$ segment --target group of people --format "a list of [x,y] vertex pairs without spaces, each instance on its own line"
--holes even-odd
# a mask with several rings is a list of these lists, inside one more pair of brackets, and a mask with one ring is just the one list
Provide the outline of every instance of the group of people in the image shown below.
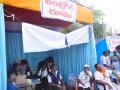
[[119,74],[120,70],[120,45],[116,46],[116,49],[114,50],[112,56],[111,53],[109,50],[103,52],[103,54],[100,59],[100,64],[96,64],[94,65],[95,69],[95,71],[93,75],[92,74],[89,70],[89,65],[85,65],[84,68],[84,70],[79,74],[77,82],[78,84],[78,90],[92,90],[96,90],[96,88],[94,89],[94,81],[97,85],[99,90],[120,90],[120,72]]
[[[40,79],[40,81],[41,83],[37,85],[36,86],[36,90],[66,90],[64,83],[62,79],[62,77],[55,64],[54,65],[54,61],[52,57],[48,57],[48,58],[42,61],[40,61],[40,63],[38,65],[38,70],[36,76],[35,74],[35,78]],[[25,75],[27,79],[28,78],[31,78],[32,74],[31,69],[30,71],[29,62],[25,59],[23,59],[14,63],[13,64],[11,70],[8,72],[7,77],[8,78],[7,85],[7,90],[19,90],[16,86],[16,84],[15,86],[17,76],[21,75]]]
[[[101,59],[100,64],[96,64],[94,65],[95,69],[93,76],[89,69],[89,65],[87,64],[84,65],[83,70],[79,75],[76,80],[75,86],[77,86],[77,89],[75,90],[95,90],[94,87],[94,82],[96,82],[99,90],[119,90],[120,86],[120,75],[114,70],[119,70],[120,68],[120,46],[119,44],[114,52],[113,50],[113,55],[110,55],[110,51],[104,51],[102,57],[101,55]],[[42,61],[38,64],[37,77],[38,78],[39,78],[41,83],[42,84],[36,86],[36,89],[37,90],[66,90],[66,88],[64,82],[62,78],[62,76],[57,68],[57,67],[54,63],[54,59],[51,57],[48,58]],[[29,65],[29,62],[25,59],[20,60],[20,61],[13,64],[12,67],[11,71],[7,73],[8,77],[7,90],[18,90],[14,83],[15,81],[15,77],[19,75],[26,75],[26,77],[28,77],[32,75]],[[117,82],[112,81],[111,79],[111,75],[114,75]],[[38,86],[38,89],[37,87]]]
[[[119,85],[120,81],[120,76],[115,70],[109,69],[108,68],[103,66],[104,65],[99,64],[95,64],[94,67],[95,67],[95,71],[93,75],[92,74],[89,70],[89,65],[85,65],[84,68],[84,70],[80,73],[78,77],[77,82],[78,86],[77,84],[78,89],[75,90],[120,90],[120,83]],[[113,81],[111,76],[115,75],[114,76],[116,77],[114,79],[118,82]],[[97,83],[97,88],[94,88],[94,87]]]
[[103,52],[103,54],[100,59],[100,64],[95,64],[95,68],[96,70],[94,74],[95,81],[97,82],[99,90],[119,90],[120,86],[120,76],[118,72],[119,70],[120,72],[120,45],[116,46],[116,48],[113,52],[112,54],[109,50]]
[[42,87],[38,88],[38,90],[42,90],[41,88],[43,88],[43,90],[61,90],[66,90],[64,82],[60,73],[57,68],[58,67],[54,64],[54,60],[50,57],[49,57],[43,61],[39,63],[38,68],[38,75],[41,81],[41,86]]
[[111,69],[120,70],[120,45],[116,46],[116,49],[112,52],[109,51],[111,50],[104,51],[103,54],[100,59],[100,64],[109,69]]
[[31,75],[31,71],[29,66],[29,62],[25,59],[23,59],[19,61],[18,60],[16,61],[12,64],[12,68],[7,72],[7,80],[8,78],[7,83],[7,90],[17,90],[19,89],[15,86],[16,78],[17,76],[21,75],[25,75],[27,77]]

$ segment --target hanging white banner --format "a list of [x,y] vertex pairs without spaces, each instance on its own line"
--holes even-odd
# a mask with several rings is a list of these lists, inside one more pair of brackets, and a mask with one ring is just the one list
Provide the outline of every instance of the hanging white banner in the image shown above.
[[65,46],[65,35],[61,33],[50,30],[40,27],[30,24],[26,23],[22,23],[22,31],[23,45],[24,51],[25,53],[30,52],[39,52],[48,51],[50,50],[64,48]]
[[67,34],[66,35],[58,32],[54,31],[44,28],[30,24],[26,23],[22,23],[22,32],[23,44],[23,48],[25,53],[30,52],[40,52],[47,51],[51,50],[64,48],[68,46],[65,45],[65,37],[66,39],[69,47],[71,45],[76,45],[86,43],[90,42],[89,41],[89,26],[86,26],[71,32]]
[[110,51],[116,50],[115,49],[118,44],[119,46],[120,44],[120,37],[118,36],[107,36],[106,39],[107,44]]
[[89,26],[84,26],[86,27],[83,27],[71,32],[66,35],[67,37],[67,41],[69,46],[72,45],[76,45],[84,43],[88,43],[89,41]]
[[41,0],[41,13],[42,17],[49,18],[58,19],[71,22],[75,22],[76,20],[76,4],[72,2],[65,0]]

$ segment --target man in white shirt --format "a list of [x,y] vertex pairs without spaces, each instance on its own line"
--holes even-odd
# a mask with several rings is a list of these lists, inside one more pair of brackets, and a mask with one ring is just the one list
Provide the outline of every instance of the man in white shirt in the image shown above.
[[119,90],[120,86],[119,86],[116,84],[111,82],[110,78],[110,74],[114,74],[116,77],[117,74],[111,70],[106,70],[108,69],[102,68],[99,64],[95,64],[95,68],[96,70],[94,74],[95,80],[97,83],[97,87],[98,85],[99,90],[104,90],[104,86],[106,89],[107,90]]
[[110,59],[108,55],[108,52],[106,51],[104,51],[103,54],[100,59],[100,64],[106,68],[110,68],[113,69],[113,68],[110,64]]
[[[94,90],[94,86],[93,81],[91,84],[90,79],[92,82],[92,74],[89,70],[89,65],[85,64],[84,69],[79,75],[78,77],[79,83],[79,90],[84,90],[82,89],[87,90]],[[92,88],[91,86],[92,83]]]

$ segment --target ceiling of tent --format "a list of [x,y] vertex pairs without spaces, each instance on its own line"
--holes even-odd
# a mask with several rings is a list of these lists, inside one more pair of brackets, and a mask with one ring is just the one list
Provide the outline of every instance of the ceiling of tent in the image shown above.
[[[66,22],[61,20],[54,19],[50,19],[41,17],[41,13],[37,11],[33,11],[26,9],[14,7],[6,5],[5,4],[4,9],[10,12],[11,13],[15,14],[15,18],[16,16],[17,20],[16,18],[15,21],[17,21],[18,21],[17,19],[18,19],[19,19],[19,21],[22,21],[20,22],[25,22],[37,25],[43,25],[56,26],[65,27],[71,24],[70,22]],[[5,21],[12,21],[12,18],[7,18],[8,17],[4,18],[7,20]],[[5,11],[5,14],[9,15],[9,13]]]
[[[43,25],[54,26],[65,27],[70,25],[71,24],[73,23],[65,21],[54,19],[50,19],[41,17],[40,6],[40,0],[3,0],[1,1],[0,2],[2,2],[4,5],[5,14],[9,15],[11,12],[11,14],[15,14],[15,21],[20,22],[25,22],[37,25]],[[93,14],[92,10],[89,9],[83,6],[79,5],[77,5],[77,12],[76,21],[78,21],[86,23],[92,23],[93,19]],[[8,21],[12,21],[12,18],[7,18],[6,16],[5,20]]]

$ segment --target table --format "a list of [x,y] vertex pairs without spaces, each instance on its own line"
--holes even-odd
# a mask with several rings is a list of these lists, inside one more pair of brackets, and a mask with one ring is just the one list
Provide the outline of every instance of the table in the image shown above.
[[40,80],[31,79],[31,82],[30,82],[26,84],[24,84],[16,85],[16,87],[20,89],[21,88],[25,90],[29,90],[27,89],[30,85],[31,89],[31,90],[35,90],[35,86],[36,84],[40,84],[41,83]]

